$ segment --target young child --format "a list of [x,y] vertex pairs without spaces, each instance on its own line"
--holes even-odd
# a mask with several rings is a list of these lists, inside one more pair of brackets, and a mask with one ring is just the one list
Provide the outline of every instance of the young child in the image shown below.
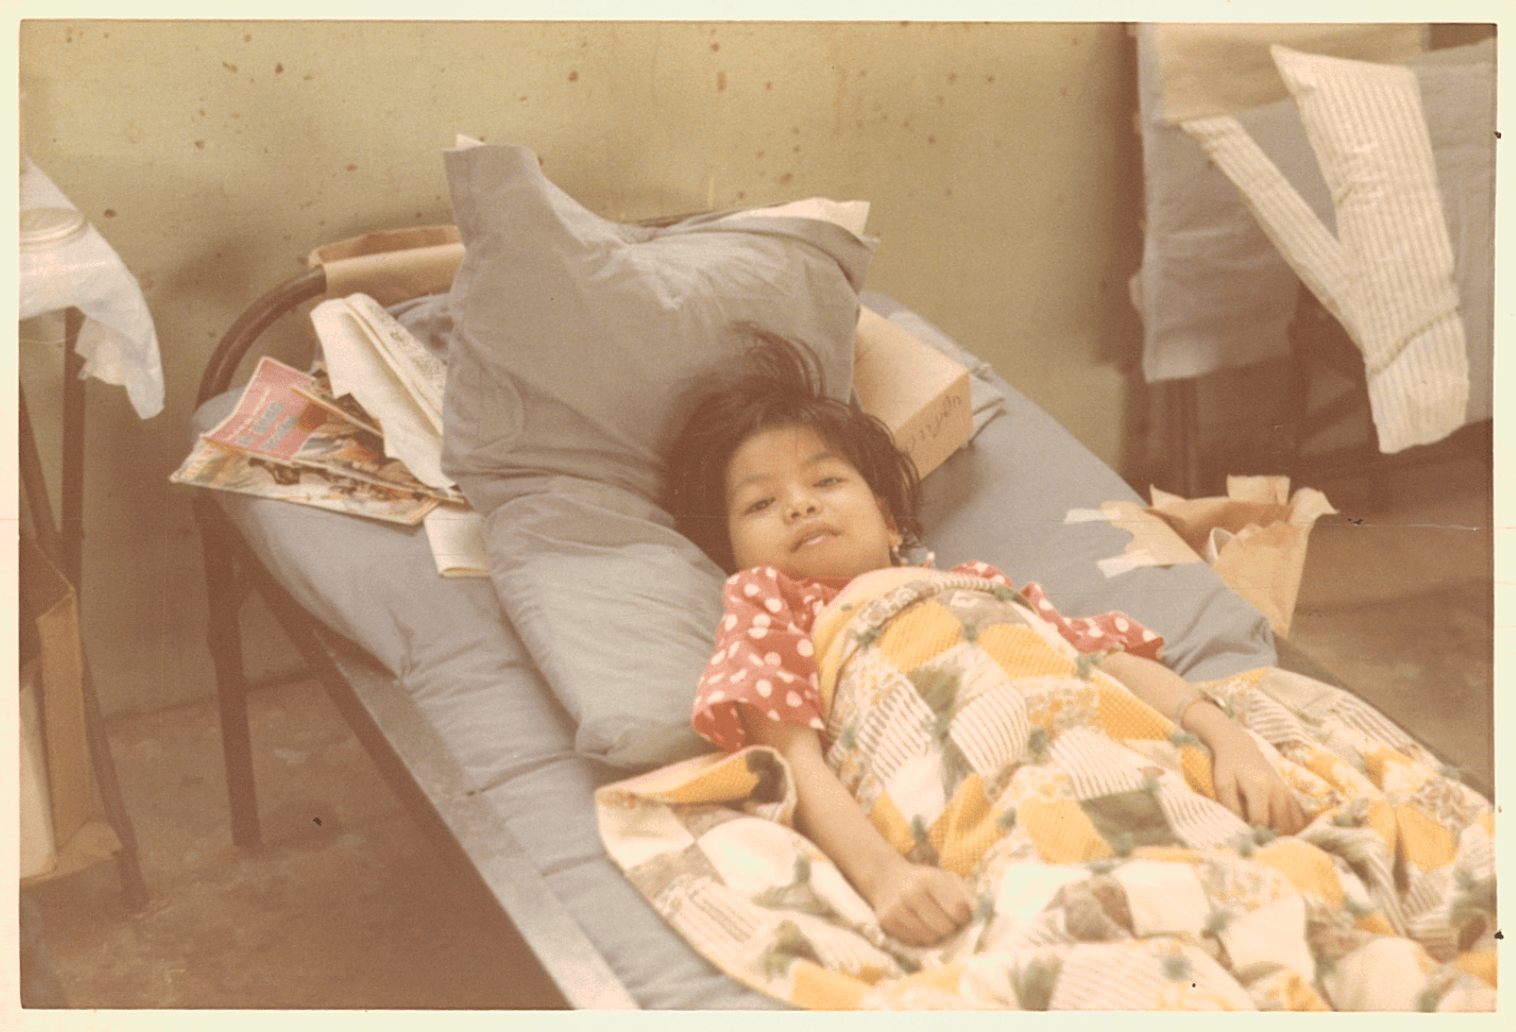
[[[824,721],[810,632],[818,613],[858,575],[903,563],[902,548],[919,544],[919,481],[910,460],[896,449],[886,427],[855,407],[826,397],[813,361],[795,345],[749,327],[757,342],[746,371],[729,376],[700,400],[670,456],[665,505],[683,532],[729,573],[715,651],[699,688],[692,718],[696,731],[727,751],[754,744],[771,746],[784,756],[796,780],[796,826],[834,861],[874,911],[885,931],[911,945],[934,944],[970,920],[974,901],[958,874],[908,861],[876,830],[824,760]],[[1307,823],[1298,803],[1248,734],[1156,658],[1162,640],[1121,613],[1074,621],[1060,616],[1034,584],[1020,590],[1042,617],[1081,652],[1098,655],[1100,669],[1210,747],[1217,799],[1248,822],[1293,834]],[[969,563],[954,570],[1010,586],[1004,575],[983,563]]]

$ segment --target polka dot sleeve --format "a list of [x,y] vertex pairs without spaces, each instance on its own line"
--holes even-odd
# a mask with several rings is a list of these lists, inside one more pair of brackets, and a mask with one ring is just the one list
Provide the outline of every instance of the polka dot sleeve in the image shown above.
[[719,747],[732,752],[749,744],[737,706],[744,703],[771,720],[824,728],[811,632],[816,615],[847,582],[840,578],[794,581],[769,566],[746,570],[728,579],[724,589],[724,615],[716,633],[715,650],[697,691],[692,721],[695,731]]
[[[1019,589],[1041,617],[1057,629],[1060,635],[1081,653],[1123,651],[1156,661],[1161,661],[1163,638],[1123,613],[1111,612],[1084,618],[1068,618],[1059,613],[1038,583],[1030,583]],[[976,562],[957,566],[953,572],[969,574],[1011,587],[1010,581],[998,570],[988,564]]]

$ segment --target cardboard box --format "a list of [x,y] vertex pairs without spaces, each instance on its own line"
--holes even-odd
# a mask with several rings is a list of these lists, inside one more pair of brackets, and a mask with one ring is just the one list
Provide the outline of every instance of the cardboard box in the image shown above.
[[57,864],[56,845],[52,830],[50,799],[46,782],[46,766],[36,686],[40,678],[40,664],[34,659],[22,670],[19,696],[20,702],[20,769],[19,792],[20,828],[20,877],[24,879],[51,871]]
[[893,322],[863,306],[855,335],[853,386],[863,410],[880,419],[889,428],[898,447],[911,457],[923,478],[968,440],[974,430],[969,371]]
[[[48,866],[27,873],[22,884],[75,871],[110,858],[120,847],[120,841],[106,819],[96,797],[84,698],[84,662],[79,630],[77,597],[72,587],[28,533],[22,533],[18,551],[18,581],[21,616],[20,639],[22,667],[32,673],[30,683],[35,693],[46,789],[30,794],[34,805],[45,802],[54,853]],[[33,858],[46,859],[45,842],[35,842],[44,848]],[[35,822],[38,815],[33,814],[22,823]]]

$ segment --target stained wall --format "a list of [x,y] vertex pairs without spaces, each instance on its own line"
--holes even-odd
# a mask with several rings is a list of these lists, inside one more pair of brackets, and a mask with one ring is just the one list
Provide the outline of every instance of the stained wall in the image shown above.
[[[551,179],[597,213],[627,219],[820,195],[873,202],[870,231],[881,240],[868,284],[906,302],[985,358],[1106,461],[1130,473],[1140,444],[1140,396],[1131,376],[1140,334],[1124,285],[1139,261],[1139,202],[1131,45],[1123,26],[1102,24],[25,21],[19,51],[25,150],[105,235],[140,281],[160,336],[168,395],[164,414],[140,422],[119,388],[90,385],[84,623],[103,703],[109,712],[150,710],[210,693],[200,560],[187,491],[166,481],[189,448],[186,431],[200,369],[219,336],[250,300],[299,269],[313,246],[375,228],[451,221],[441,155],[457,133],[534,148]],[[22,373],[39,425],[56,416],[56,323],[40,319],[23,327]],[[275,633],[254,630],[250,647],[271,670],[290,661]]]

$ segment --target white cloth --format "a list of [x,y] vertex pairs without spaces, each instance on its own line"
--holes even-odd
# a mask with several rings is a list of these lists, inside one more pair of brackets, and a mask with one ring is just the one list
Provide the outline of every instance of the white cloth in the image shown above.
[[[94,376],[108,384],[124,386],[139,417],[146,420],[163,409],[164,385],[158,341],[154,324],[138,282],[112,248],[92,225],[87,225],[83,233],[50,247],[20,250],[19,316],[23,319],[70,307],[78,308],[86,317],[75,348],[84,360],[83,376]],[[53,208],[77,209],[34,163],[27,159],[20,180],[20,209]]]

